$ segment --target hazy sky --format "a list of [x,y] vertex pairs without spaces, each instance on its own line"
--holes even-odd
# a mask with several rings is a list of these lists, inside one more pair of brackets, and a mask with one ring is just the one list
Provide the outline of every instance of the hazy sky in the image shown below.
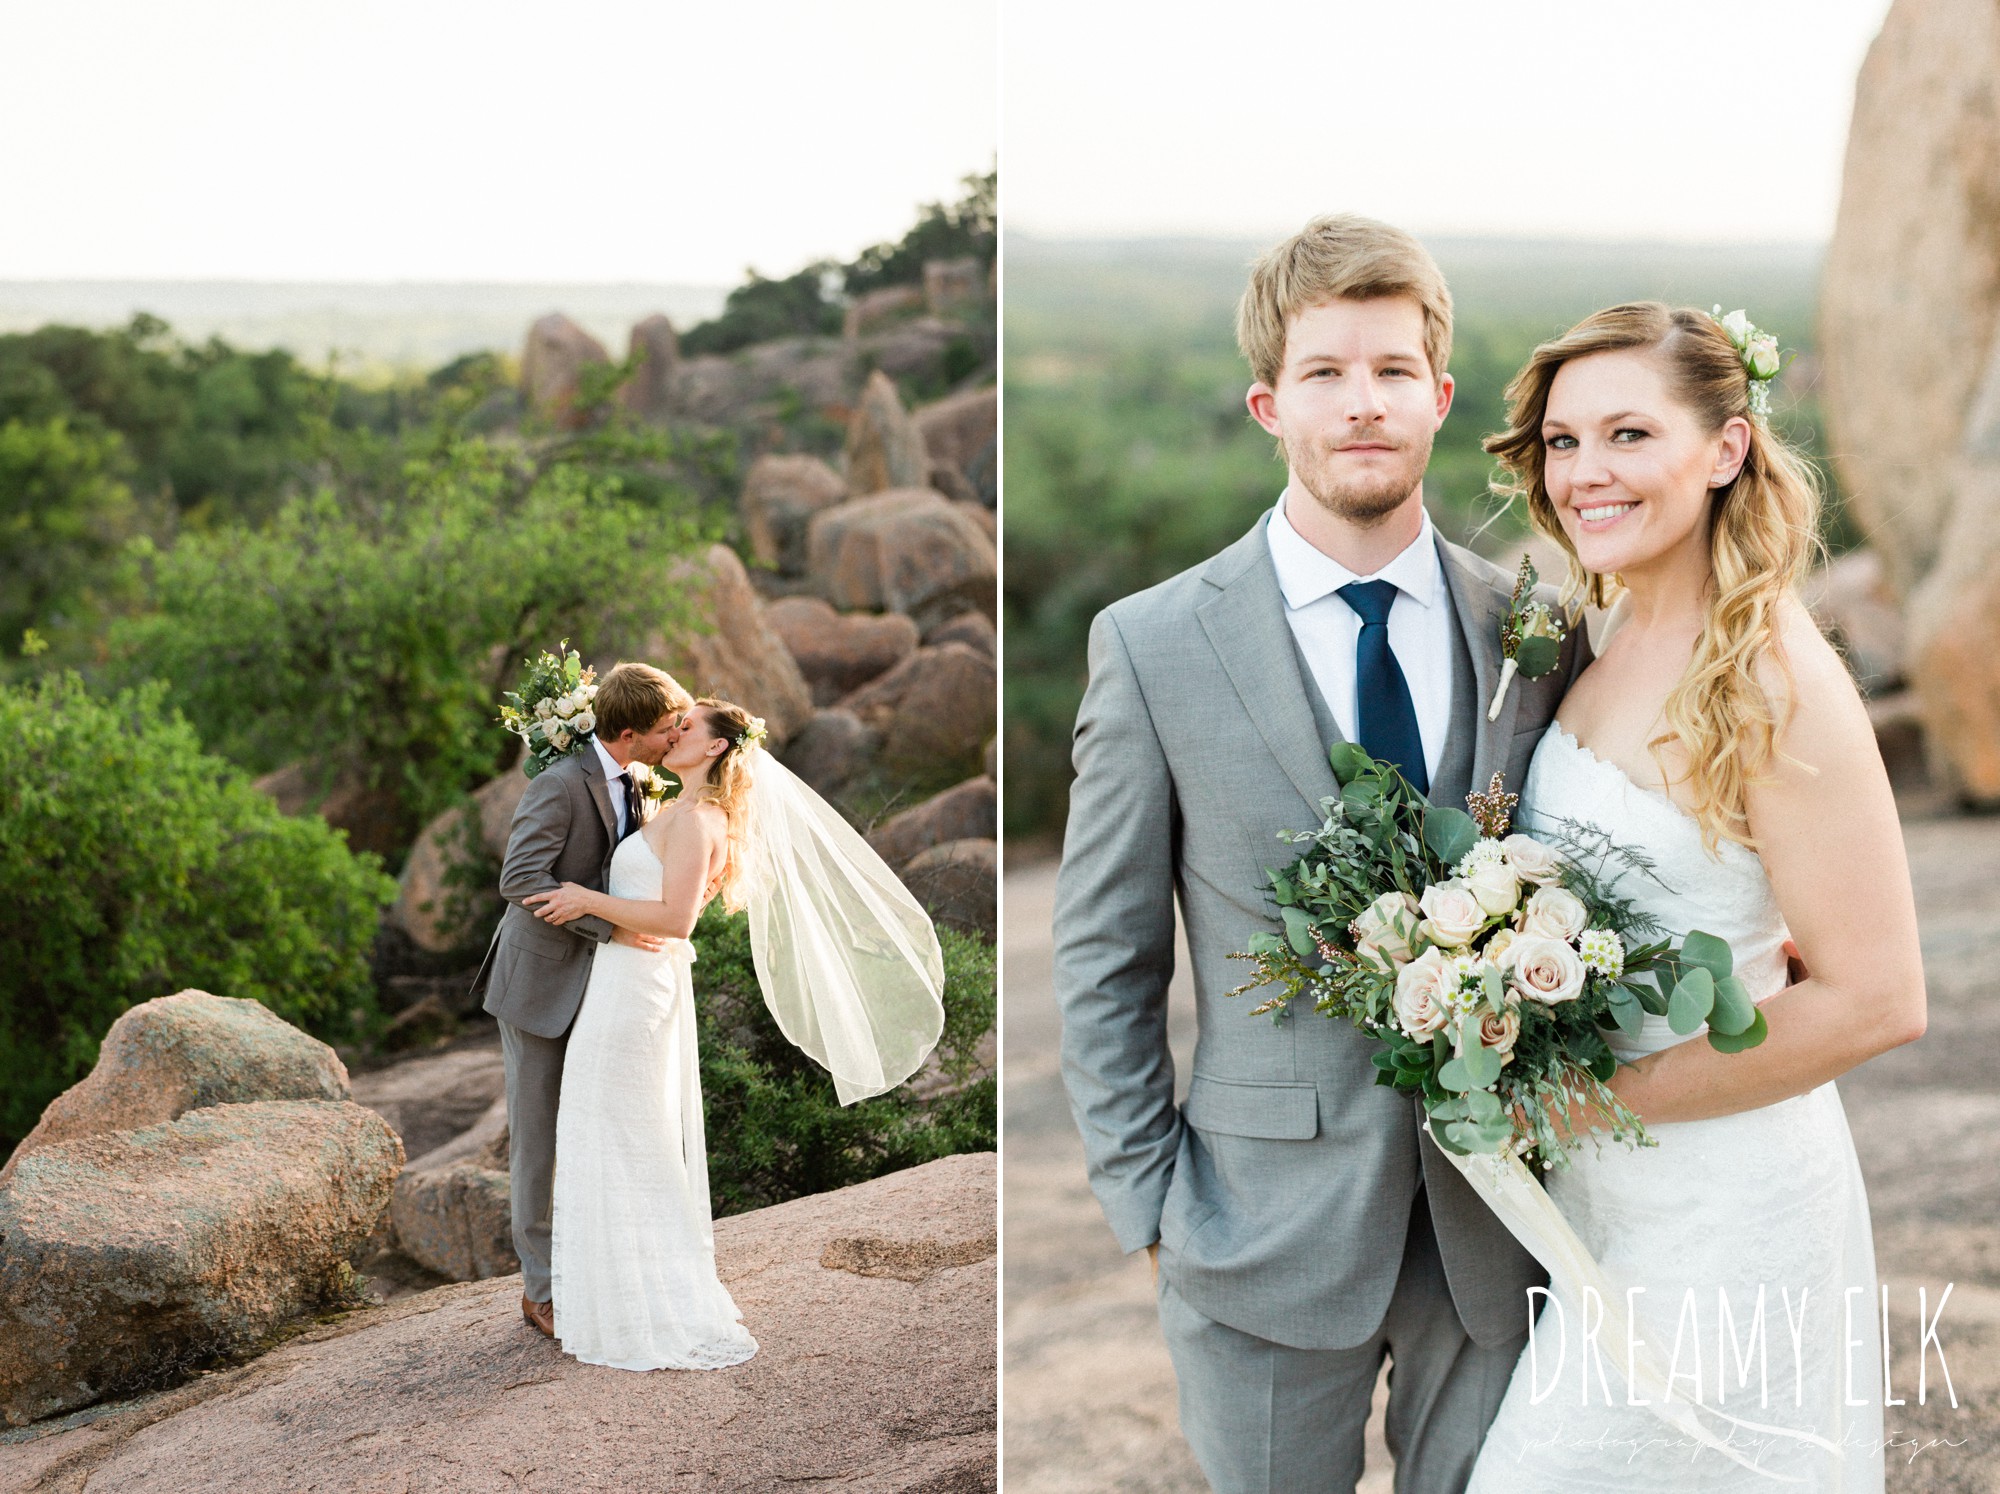
[[1820,240],[1831,234],[1856,71],[1890,0],[1265,0],[1251,8],[1168,0],[1141,8],[1060,0],[1004,0],[1006,218],[1011,227],[1054,235],[1188,234],[1251,237],[1285,233],[1318,211],[1353,209],[1434,234],[1709,240]]
[[632,280],[735,284],[748,263],[771,275],[902,235],[920,202],[956,198],[961,175],[990,168],[997,147],[996,0],[739,0],[735,3],[645,0],[0,0],[0,277],[534,280]]

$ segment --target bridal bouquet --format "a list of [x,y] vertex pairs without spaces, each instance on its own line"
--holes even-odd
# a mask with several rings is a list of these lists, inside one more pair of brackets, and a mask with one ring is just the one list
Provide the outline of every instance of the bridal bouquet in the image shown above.
[[1602,1033],[1613,1026],[1636,1035],[1646,1013],[1665,1016],[1682,1035],[1707,1022],[1709,1043],[1728,1053],[1760,1044],[1767,1029],[1722,940],[1696,930],[1677,943],[1611,887],[1624,872],[1652,875],[1652,862],[1593,827],[1565,820],[1550,841],[1508,831],[1514,795],[1504,793],[1498,774],[1486,793],[1467,796],[1471,814],[1430,804],[1395,769],[1346,742],[1328,754],[1342,793],[1324,801],[1321,828],[1280,837],[1303,850],[1288,868],[1268,874],[1285,932],[1258,934],[1244,953],[1256,975],[1233,995],[1275,984],[1281,992],[1254,1010],[1281,1014],[1302,996],[1327,1017],[1348,1020],[1379,1042],[1377,1082],[1421,1097],[1439,1146],[1461,1154],[1535,1151],[1545,1167],[1559,1164],[1581,1140],[1567,1121],[1574,1103],[1601,1113],[1616,1141],[1650,1144],[1638,1119],[1606,1086],[1618,1064]]
[[578,653],[568,649],[566,638],[554,653],[546,651],[525,664],[525,673],[515,690],[504,693],[499,718],[506,729],[521,737],[527,748],[522,770],[531,779],[569,753],[582,749],[597,727],[592,705],[597,691],[594,668],[584,666]]

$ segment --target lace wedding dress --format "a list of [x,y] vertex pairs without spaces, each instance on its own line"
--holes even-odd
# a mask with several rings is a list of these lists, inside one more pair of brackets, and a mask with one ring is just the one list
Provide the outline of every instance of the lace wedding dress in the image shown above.
[[[1833,1083],[1781,1103],[1713,1120],[1648,1127],[1657,1147],[1584,1146],[1570,1167],[1541,1174],[1549,1195],[1622,1296],[1631,1288],[1636,1337],[1673,1378],[1676,1395],[1764,1427],[1811,1432],[1833,1448],[1702,1418],[1711,1430],[1763,1470],[1813,1491],[1879,1491],[1883,1489],[1880,1311],[1867,1200],[1846,1119]],[[1599,1337],[1597,1356],[1585,1345],[1585,1303],[1567,1299],[1561,1287],[1537,1321],[1473,1471],[1468,1494],[1733,1491],[1777,1488],[1775,1480],[1681,1434],[1644,1406],[1627,1405],[1626,1343]],[[1760,1000],[1785,985],[1787,931],[1759,856],[1725,840],[1718,861],[1705,854],[1696,821],[1662,794],[1645,789],[1585,749],[1557,725],[1540,741],[1522,790],[1522,830],[1547,834],[1563,819],[1591,824],[1656,861],[1658,883],[1628,870],[1617,889],[1677,936],[1698,927],[1730,943],[1737,973]],[[1639,1035],[1607,1034],[1621,1059],[1638,1058],[1683,1041],[1662,1017],[1647,1015]],[[1763,1352],[1751,1328],[1763,1291]]]
[[[658,954],[611,942],[599,946],[565,1056],[557,1122],[552,1229],[552,1294],[556,1335],[566,1351],[585,1362],[627,1369],[717,1369],[749,1360],[758,1348],[715,1269],[691,974],[696,950],[687,940],[673,939]],[[611,859],[608,892],[616,898],[658,899],[663,869],[642,833],[622,840]]]

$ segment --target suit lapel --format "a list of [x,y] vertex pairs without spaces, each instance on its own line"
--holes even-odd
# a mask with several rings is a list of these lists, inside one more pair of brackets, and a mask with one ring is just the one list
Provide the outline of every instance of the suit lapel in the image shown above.
[[1456,710],[1472,710],[1475,728],[1471,790],[1483,792],[1493,773],[1504,769],[1522,691],[1511,687],[1496,721],[1487,721],[1487,712],[1498,684],[1501,659],[1500,634],[1511,598],[1511,591],[1501,592],[1475,568],[1468,553],[1440,539],[1440,549],[1448,590],[1472,663],[1476,688],[1474,701],[1455,705]]
[[1261,521],[1247,535],[1215,558],[1205,576],[1218,592],[1197,607],[1196,614],[1247,715],[1300,795],[1316,814],[1322,799],[1340,793],[1319,735],[1285,614],[1285,608]]
[[594,748],[577,753],[593,799],[599,812],[609,841],[615,845],[617,841],[617,814],[611,798],[611,791]]

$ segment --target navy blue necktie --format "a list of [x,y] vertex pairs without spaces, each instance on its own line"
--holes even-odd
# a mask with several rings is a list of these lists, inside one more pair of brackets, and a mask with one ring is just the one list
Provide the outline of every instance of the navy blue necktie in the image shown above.
[[1356,651],[1357,742],[1374,758],[1395,764],[1418,793],[1428,794],[1429,787],[1423,746],[1409,688],[1389,643],[1387,620],[1398,591],[1393,582],[1379,581],[1349,583],[1335,592],[1363,620]]
[[619,776],[624,791],[625,820],[623,835],[628,835],[640,828],[639,797],[636,783],[628,772]]

